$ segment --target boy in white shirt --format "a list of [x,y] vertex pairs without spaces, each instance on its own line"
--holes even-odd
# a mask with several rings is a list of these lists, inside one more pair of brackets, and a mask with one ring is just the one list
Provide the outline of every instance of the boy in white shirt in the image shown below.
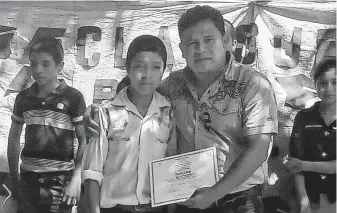
[[166,66],[167,54],[164,44],[158,37],[147,35],[142,35],[133,40],[129,47],[126,60],[126,67],[131,84],[120,91],[115,98],[100,105],[99,110],[99,117],[97,121],[100,125],[100,131],[98,136],[93,136],[88,144],[83,161],[83,169],[84,191],[87,201],[88,209],[90,213],[145,212],[163,212],[164,208],[151,208],[151,199],[149,173],[149,161],[162,158],[176,153],[176,143],[175,128],[170,101],[155,91],[160,84]]

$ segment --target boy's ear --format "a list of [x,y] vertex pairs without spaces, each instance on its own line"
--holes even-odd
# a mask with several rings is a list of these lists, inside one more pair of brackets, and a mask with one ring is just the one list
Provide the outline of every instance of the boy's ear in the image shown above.
[[187,54],[185,54],[186,50],[186,46],[182,43],[180,41],[179,46],[179,47],[182,53],[182,57],[185,59],[186,59],[185,55]]

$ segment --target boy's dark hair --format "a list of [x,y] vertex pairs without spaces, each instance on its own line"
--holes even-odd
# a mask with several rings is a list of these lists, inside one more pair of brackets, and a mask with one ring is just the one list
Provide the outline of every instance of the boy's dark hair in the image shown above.
[[[225,31],[227,31],[232,39],[233,40],[234,40],[236,35],[236,31],[232,23],[225,19],[224,20],[225,26]],[[227,25],[228,28],[226,28]],[[228,32],[227,30],[228,29]]]
[[142,35],[138,37],[137,37],[133,40],[129,46],[126,58],[126,62],[125,66],[127,71],[129,71],[130,67],[131,61],[139,52],[147,51],[151,52],[155,52],[159,54],[159,56],[161,56],[163,61],[164,69],[165,71],[167,59],[167,53],[166,48],[163,42],[157,37],[150,35]]
[[44,37],[39,39],[38,39],[31,44],[29,48],[29,59],[33,51],[34,52],[41,53],[41,52],[50,54],[52,56],[55,63],[57,65],[61,62],[63,61],[64,55],[64,51],[61,43],[58,39],[50,37]]
[[14,37],[14,33],[9,33],[7,34],[1,35],[0,40],[0,51],[2,51],[9,47],[10,46],[10,42],[13,38]]
[[181,17],[178,22],[178,29],[180,38],[182,38],[182,34],[185,30],[201,21],[208,20],[212,21],[213,23],[220,32],[222,36],[225,35],[225,30],[223,17],[220,11],[219,11],[212,7],[206,5],[204,6],[199,6],[199,5],[194,7],[187,10]]
[[330,59],[326,59],[320,62],[316,67],[314,71],[314,81],[318,81],[317,80],[322,74],[326,72],[331,68],[336,68],[336,58],[332,58]]

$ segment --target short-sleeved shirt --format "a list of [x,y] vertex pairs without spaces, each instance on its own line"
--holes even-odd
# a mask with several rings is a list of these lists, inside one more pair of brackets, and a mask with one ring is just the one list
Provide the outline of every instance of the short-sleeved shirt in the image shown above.
[[[194,74],[188,67],[180,71],[173,72],[164,80],[160,92],[169,97],[173,108],[174,115],[176,119],[177,133],[178,153],[183,153],[212,146],[216,146],[218,151],[218,164],[220,177],[222,177],[233,163],[245,149],[248,142],[247,136],[258,134],[270,134],[277,133],[278,129],[276,100],[269,81],[261,74],[244,65],[236,63],[233,59],[233,55],[230,54],[228,63],[219,77],[205,92],[200,99],[198,98],[193,78]],[[264,182],[267,172],[267,167],[266,162],[261,166],[249,178],[237,187],[233,189],[232,193],[245,190]]]
[[[329,161],[336,160],[336,121],[332,122],[329,126],[326,125],[324,120],[319,113],[319,107],[320,101],[310,108],[299,111],[295,118],[292,133],[290,140],[290,156],[306,161],[311,161],[315,162],[320,161]],[[336,200],[336,174],[323,174],[312,172],[303,172],[305,182],[305,186],[309,199],[313,202],[318,203],[321,194],[326,194],[331,203]]]
[[123,205],[129,205],[148,204],[151,200],[149,162],[153,160],[176,154],[176,138],[174,121],[170,102],[163,96],[154,91],[153,98],[148,109],[147,114],[143,117],[138,111],[135,105],[127,97],[127,87],[121,90],[112,101],[107,101],[101,104],[99,108],[99,113],[100,133],[98,137],[90,138],[90,141],[86,148],[82,163],[82,180],[89,179],[98,181],[101,185],[100,198],[100,208],[109,208],[118,204]]
[[16,98],[13,111],[12,120],[21,123],[26,123],[25,136],[25,144],[22,153],[22,161],[21,168],[25,170],[32,170],[38,172],[42,172],[68,170],[74,167],[73,161],[74,157],[74,149],[75,129],[74,125],[82,121],[84,112],[86,107],[84,99],[81,92],[69,86],[61,79],[60,85],[45,98],[38,97],[38,87],[35,82],[32,86],[20,92]]

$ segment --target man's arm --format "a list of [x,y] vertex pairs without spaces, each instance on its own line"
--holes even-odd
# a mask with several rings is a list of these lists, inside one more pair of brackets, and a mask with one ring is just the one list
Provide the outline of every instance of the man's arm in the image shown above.
[[19,193],[19,183],[20,179],[19,174],[19,166],[20,146],[20,138],[23,126],[24,125],[13,120],[11,126],[9,134],[8,143],[8,147],[7,151],[9,168],[10,173],[12,181],[13,189],[13,195],[14,199],[18,199]]
[[246,149],[233,163],[226,173],[214,186],[210,187],[206,187],[197,189],[188,201],[180,204],[190,207],[188,208],[195,208],[204,209],[208,207],[215,202],[231,192],[233,188],[239,185],[250,177],[257,169],[267,159],[268,155],[268,151],[271,139],[271,134],[261,134],[249,136],[249,145]]
[[213,200],[215,201],[221,198],[232,191],[232,189],[239,185],[246,180],[257,170],[259,166],[261,166],[263,162],[267,160],[268,156],[268,151],[271,139],[271,134],[260,134],[258,135],[254,135],[248,136],[248,146],[244,152],[235,160],[229,169],[223,177],[212,187],[214,192],[214,196]]
[[[84,187],[86,204],[85,204],[89,213],[100,213],[100,201],[99,203],[100,197],[100,187],[99,183],[95,180],[90,179],[86,179],[84,182]],[[87,193],[88,192],[90,193]]]
[[94,120],[98,120],[98,113],[99,115],[98,108],[99,104],[92,104],[85,109],[84,118],[84,123],[86,131],[88,137],[93,137],[98,135],[99,131],[100,128],[98,123]]

